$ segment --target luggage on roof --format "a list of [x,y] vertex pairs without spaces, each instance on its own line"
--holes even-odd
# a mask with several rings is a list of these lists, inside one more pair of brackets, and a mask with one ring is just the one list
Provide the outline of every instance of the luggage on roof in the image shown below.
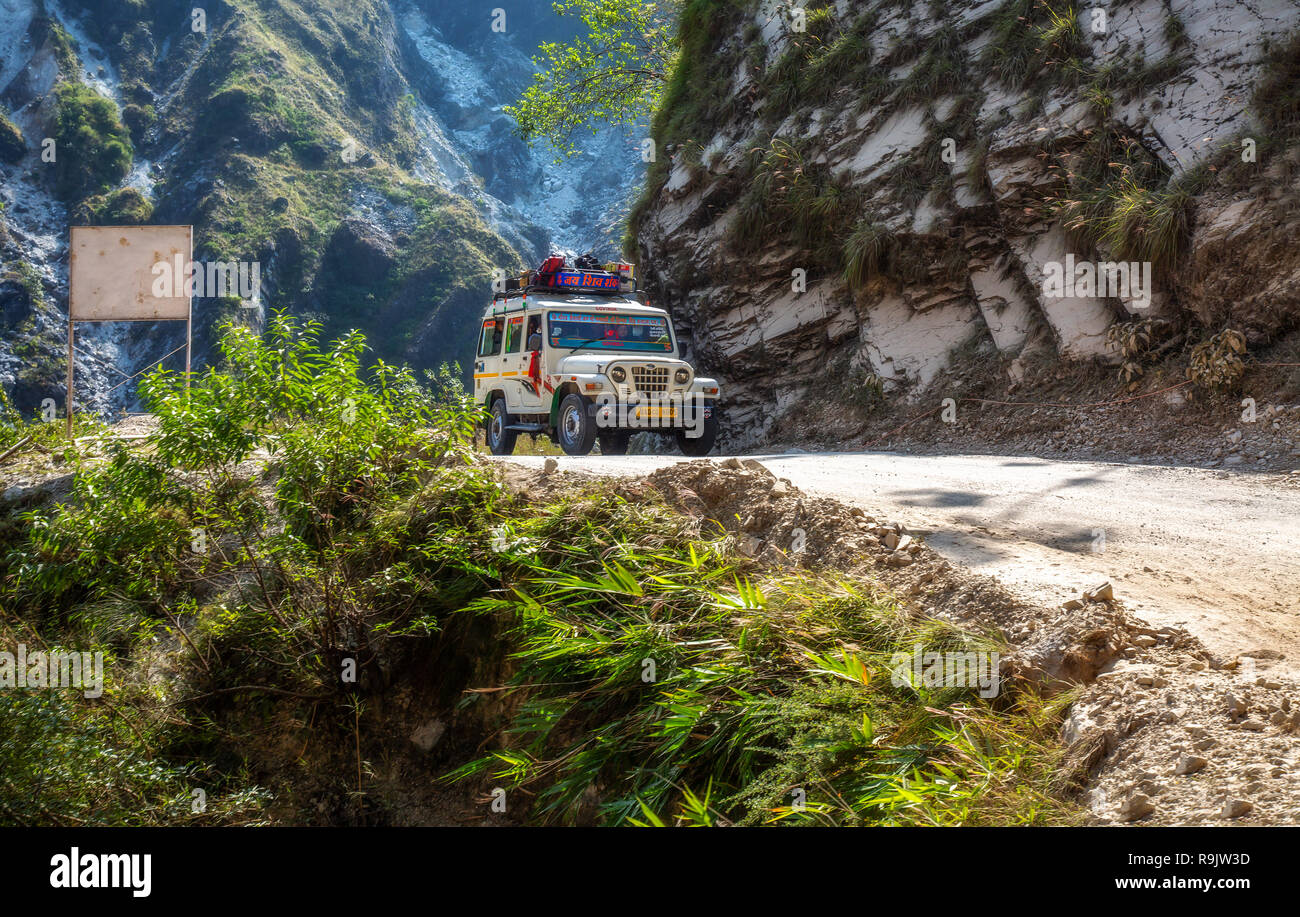
[[571,268],[563,255],[553,253],[545,259],[536,271],[525,271],[520,277],[509,279],[507,292],[497,294],[494,299],[509,298],[531,292],[576,293],[630,293],[636,290],[634,265],[621,262],[601,263],[591,252],[576,258]]

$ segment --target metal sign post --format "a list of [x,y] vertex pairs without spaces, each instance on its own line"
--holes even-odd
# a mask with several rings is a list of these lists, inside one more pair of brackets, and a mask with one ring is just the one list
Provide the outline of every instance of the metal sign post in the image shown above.
[[74,323],[69,312],[67,348],[68,352],[68,363],[66,376],[67,390],[65,404],[65,409],[67,428],[67,437],[71,442],[73,435],[73,391],[74,369]]
[[108,227],[76,226],[70,231],[67,395],[65,408],[68,438],[72,439],[73,425],[75,326],[76,322],[136,321],[186,321],[185,389],[189,392],[192,346],[192,287],[190,281],[192,250],[192,226],[148,226]]

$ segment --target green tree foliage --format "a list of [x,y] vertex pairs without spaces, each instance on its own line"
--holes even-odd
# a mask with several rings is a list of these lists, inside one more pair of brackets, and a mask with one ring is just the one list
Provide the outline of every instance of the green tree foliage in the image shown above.
[[562,0],[553,4],[558,15],[578,15],[588,31],[567,43],[546,42],[534,60],[540,70],[517,104],[506,108],[527,140],[543,138],[561,154],[575,155],[574,134],[584,127],[594,132],[603,124],[634,124],[648,117],[657,109],[661,95],[670,77],[677,50],[674,28],[679,2],[675,0]]
[[105,192],[122,180],[130,170],[133,151],[128,131],[123,125],[112,102],[84,84],[66,81],[57,88],[56,155],[56,183],[59,194],[69,201],[78,201],[87,196]]
[[[267,795],[241,766],[249,728],[238,719],[244,709],[204,704],[227,693],[305,697],[352,723],[353,711],[338,688],[338,657],[344,651],[360,656],[377,617],[394,629],[410,599],[382,595],[392,577],[381,575],[376,584],[354,581],[356,542],[367,545],[372,521],[438,473],[456,481],[478,416],[449,368],[422,385],[405,368],[363,364],[364,339],[356,332],[323,346],[316,325],[277,317],[263,338],[244,328],[227,328],[218,365],[195,377],[187,391],[182,375],[157,369],[141,391],[160,428],[142,444],[89,436],[67,450],[75,475],[67,501],[45,503],[2,519],[3,557],[0,561],[0,645],[65,646],[108,654],[104,698],[89,701],[72,692],[0,693],[0,824],[257,823]],[[142,675],[165,633],[176,648],[166,703]],[[209,789],[206,811],[190,806],[194,785]],[[330,723],[323,708],[316,723]],[[17,430],[22,420],[4,416]]]

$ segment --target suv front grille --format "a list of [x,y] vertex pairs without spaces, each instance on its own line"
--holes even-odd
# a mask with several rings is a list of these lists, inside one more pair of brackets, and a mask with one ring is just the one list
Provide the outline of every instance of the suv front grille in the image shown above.
[[669,371],[668,367],[660,368],[633,366],[630,369],[635,390],[641,394],[653,394],[666,393],[668,389]]

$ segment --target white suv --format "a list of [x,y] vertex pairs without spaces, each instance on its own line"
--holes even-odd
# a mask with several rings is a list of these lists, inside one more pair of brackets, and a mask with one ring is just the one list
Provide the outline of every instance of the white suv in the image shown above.
[[475,400],[489,411],[486,439],[492,454],[511,455],[519,433],[546,434],[570,455],[587,455],[598,440],[604,455],[625,455],[632,433],[650,432],[673,436],[684,455],[703,456],[713,447],[719,429],[716,408],[719,386],[715,380],[698,376],[682,358],[668,312],[640,302],[633,289],[632,265],[612,264],[600,269],[565,270],[562,258],[551,256],[540,271],[526,273],[511,290],[497,294],[483,316],[473,374]]

